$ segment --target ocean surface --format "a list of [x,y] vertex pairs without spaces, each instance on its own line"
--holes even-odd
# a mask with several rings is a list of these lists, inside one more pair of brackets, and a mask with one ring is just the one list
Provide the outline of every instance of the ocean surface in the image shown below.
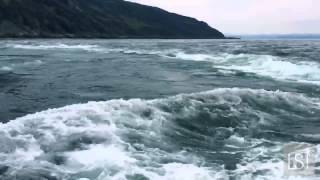
[[[317,146],[320,142],[320,40],[72,40],[66,39],[50,40],[41,39],[37,40],[0,40],[0,133],[0,180],[181,180],[214,180],[287,179],[284,175],[284,155],[282,151],[285,145],[292,142]],[[310,176],[299,179],[318,179]]]

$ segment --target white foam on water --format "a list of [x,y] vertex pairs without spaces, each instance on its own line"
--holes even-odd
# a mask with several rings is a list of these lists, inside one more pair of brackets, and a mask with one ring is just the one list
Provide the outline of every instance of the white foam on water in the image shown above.
[[[3,164],[18,168],[23,167],[38,169],[47,168],[57,174],[73,174],[75,179],[83,178],[92,179],[128,179],[128,176],[141,176],[157,180],[208,180],[227,177],[227,171],[221,165],[208,167],[203,165],[205,160],[189,151],[166,151],[157,146],[153,147],[153,143],[161,145],[165,143],[166,133],[171,122],[177,115],[164,111],[160,107],[164,105],[168,106],[187,103],[183,117],[192,116],[198,107],[205,103],[196,98],[211,100],[209,104],[215,103],[233,106],[239,105],[244,97],[263,97],[268,101],[286,101],[291,104],[300,104],[304,107],[318,106],[313,100],[298,94],[284,92],[234,88],[232,89],[218,89],[201,93],[183,94],[163,99],[147,100],[136,99],[130,100],[114,100],[103,102],[90,102],[86,104],[77,104],[28,115],[0,125],[0,142],[7,145],[0,147],[0,158]],[[236,173],[241,177],[247,177],[246,172],[252,167],[269,170],[270,177],[276,177],[278,164],[265,164],[257,165],[250,162],[245,166],[239,166]],[[256,145],[256,141],[248,142],[243,137],[231,136],[226,142],[240,148]],[[53,155],[64,156],[65,162],[61,165],[54,164],[49,158]],[[127,135],[137,137],[137,141],[128,141]],[[258,154],[255,149],[247,156]],[[180,160],[165,163],[165,159]],[[145,112],[152,112],[147,117]],[[256,171],[248,171],[253,173]]]
[[26,67],[36,67],[41,65],[45,63],[44,62],[40,60],[36,60],[32,61],[28,61],[20,63],[11,63],[5,66],[0,67],[0,70],[5,71],[12,71],[17,68]]
[[163,51],[151,50],[147,50],[139,49],[139,50],[124,48],[108,48],[110,49],[105,49],[110,52],[115,52],[127,54],[145,55],[161,55],[162,52],[163,54]]
[[259,55],[242,54],[238,55],[226,55],[222,58],[220,57],[216,60],[214,57],[211,61],[215,64],[214,67],[231,70],[236,70],[244,72],[253,73],[263,76],[265,76],[280,80],[285,80],[299,82],[307,83],[311,83],[320,85],[320,64],[316,62],[303,61],[295,62],[283,58],[267,55]]
[[[297,176],[299,175],[285,175],[286,164],[282,160],[278,159],[270,159],[272,160],[258,161],[254,161],[244,165],[238,165],[236,170],[234,172],[236,175],[236,179],[243,180],[253,179],[256,180],[287,180],[317,180],[320,178],[314,175],[303,175]],[[262,172],[264,171],[268,171],[268,173],[263,175],[256,175],[257,172]]]
[[[241,54],[236,55],[224,53],[218,54],[187,53],[182,50],[174,49],[176,50],[156,51],[150,53],[157,55],[169,58],[185,60],[200,61],[210,62],[213,63],[214,67],[222,70],[222,73],[224,69],[228,75],[230,74],[230,70],[239,71],[256,74],[262,76],[270,77],[274,79],[281,80],[291,81],[305,83],[310,83],[320,85],[320,65],[318,62],[306,61],[291,61],[290,59],[267,55]],[[148,54],[148,52],[144,52],[140,51],[141,54]],[[137,51],[131,50],[135,52]]]
[[112,53],[110,52],[117,53],[121,53],[129,55],[153,55],[168,58],[176,58],[177,54],[179,53],[183,53],[181,50],[177,49],[158,50],[154,49],[138,49],[120,48],[106,48],[102,51],[105,52],[107,52]]
[[137,161],[135,159],[130,157],[125,150],[121,149],[121,147],[117,147],[113,144],[108,146],[106,146],[99,144],[101,145],[94,145],[90,146],[87,150],[76,151],[72,152],[68,152],[65,154],[69,159],[68,158],[69,163],[79,163],[83,166],[87,168],[95,167],[99,167],[103,166],[107,164],[112,167],[125,167]]
[[6,66],[2,66],[1,68],[0,66],[0,70],[5,71],[12,71],[14,69],[12,67]]
[[188,53],[180,49],[166,49],[162,50],[154,49],[137,49],[104,47],[96,45],[84,44],[78,44],[72,45],[60,43],[56,44],[41,44],[37,45],[23,44],[10,44],[7,46],[20,49],[43,50],[57,49],[76,50],[84,50],[90,52],[113,53],[117,53],[143,55],[154,55],[168,58],[185,60],[210,62],[213,63],[213,67],[224,71],[228,74],[232,71],[239,71],[249,73],[253,73],[258,75],[272,78],[278,80],[280,80],[320,85],[320,65],[318,62],[306,61],[302,60],[298,61],[297,60],[293,61],[289,59],[275,56],[267,55],[241,54],[234,54],[222,53],[218,54],[202,53]]
[[223,70],[229,70],[227,73],[230,74],[230,70],[242,71],[242,72],[253,73],[262,76],[270,77],[274,79],[281,80],[291,81],[305,83],[310,83],[320,85],[320,64],[316,62],[299,60],[301,61],[292,61],[288,58],[284,58],[268,55],[240,54],[237,55],[224,53],[218,54],[189,53],[187,53],[185,51],[177,49],[173,49],[171,50],[154,51],[132,50],[127,50],[122,52],[126,53],[149,54],[162,56],[163,57],[177,59],[197,61],[202,61],[209,62],[213,63],[214,67]]
[[32,44],[9,44],[6,46],[12,47],[18,49],[36,50],[42,50],[59,49],[71,49],[78,50],[95,51],[99,51],[100,49],[98,45],[83,44],[79,44],[71,45],[60,43],[56,43],[58,44],[38,44],[40,45]]
[[123,48],[109,47],[105,47],[97,45],[87,44],[71,44],[58,43],[54,44],[9,44],[6,46],[18,49],[35,50],[57,50],[55,49],[62,50],[82,50],[90,52],[112,53],[120,53],[127,54],[132,55],[130,54],[143,55],[157,55],[161,56],[166,52],[172,52],[172,50],[162,50],[164,51],[159,50],[155,50],[137,49]]
[[209,61],[213,58],[212,57],[211,55],[203,54],[189,54],[182,51],[180,51],[175,54],[175,58],[187,60],[202,61]]
[[204,168],[200,167],[190,164],[171,163],[163,166],[163,167],[165,171],[166,172],[164,176],[155,179],[158,180],[164,179],[167,180],[182,180],[180,179],[187,180],[206,180],[224,178],[225,174],[221,172],[219,173],[215,173],[211,171],[207,168]]
[[40,147],[36,144],[29,144],[29,147],[26,149],[21,148],[17,148],[13,154],[10,154],[14,156],[12,157],[18,159],[21,161],[33,161],[43,153],[43,152]]
[[34,60],[36,61],[24,62],[23,65],[28,65],[26,66],[31,65],[40,65],[44,63],[42,60]]

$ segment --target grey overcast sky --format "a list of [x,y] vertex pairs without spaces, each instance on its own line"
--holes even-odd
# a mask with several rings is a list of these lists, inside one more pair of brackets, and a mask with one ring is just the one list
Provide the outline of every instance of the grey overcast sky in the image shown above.
[[162,8],[171,12],[193,17],[206,22],[213,27],[218,29],[226,34],[279,34],[300,33],[298,34],[309,33],[320,34],[320,0],[130,0],[130,1]]

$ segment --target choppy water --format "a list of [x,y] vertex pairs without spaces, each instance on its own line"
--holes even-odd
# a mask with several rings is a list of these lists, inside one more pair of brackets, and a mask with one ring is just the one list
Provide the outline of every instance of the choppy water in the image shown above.
[[317,145],[320,141],[320,41],[274,41],[170,40],[1,40],[0,45],[0,119],[3,123],[0,127],[0,179],[19,179],[24,180],[53,179],[72,180],[76,179],[117,180],[163,180],[260,179],[286,179],[283,175],[283,158],[282,148],[286,143],[295,142]]

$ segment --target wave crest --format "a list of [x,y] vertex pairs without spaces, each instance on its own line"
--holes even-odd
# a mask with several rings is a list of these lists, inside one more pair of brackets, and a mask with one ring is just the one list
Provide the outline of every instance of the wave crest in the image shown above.
[[[280,133],[285,133],[287,138],[293,138],[297,132],[291,132],[287,121],[312,120],[320,115],[319,100],[312,99],[296,94],[284,92],[233,88],[234,89],[218,89],[206,92],[190,94],[183,94],[163,99],[147,100],[136,99],[128,100],[113,100],[105,102],[90,102],[86,104],[72,105],[57,109],[53,109],[22,117],[0,126],[0,142],[5,145],[0,148],[0,158],[4,161],[0,164],[9,168],[1,176],[6,177],[14,174],[18,177],[28,177],[35,174],[29,171],[35,172],[39,176],[52,176],[67,179],[87,178],[92,179],[127,179],[134,178],[163,179],[211,179],[225,176],[228,171],[233,172],[233,167],[225,167],[220,165],[225,161],[232,161],[237,165],[256,152],[254,147],[263,147],[266,140],[280,141],[284,136],[275,136]],[[277,128],[280,123],[289,130],[283,131]],[[227,158],[221,159],[222,154],[228,154]],[[259,174],[263,176],[271,172]]]
[[81,50],[92,51],[98,51],[99,47],[98,45],[80,44],[71,45],[62,43],[57,43],[59,44],[38,44],[40,45],[32,44],[9,44],[6,46],[18,49],[36,50],[42,50],[59,49],[73,49],[77,50],[77,49]]

